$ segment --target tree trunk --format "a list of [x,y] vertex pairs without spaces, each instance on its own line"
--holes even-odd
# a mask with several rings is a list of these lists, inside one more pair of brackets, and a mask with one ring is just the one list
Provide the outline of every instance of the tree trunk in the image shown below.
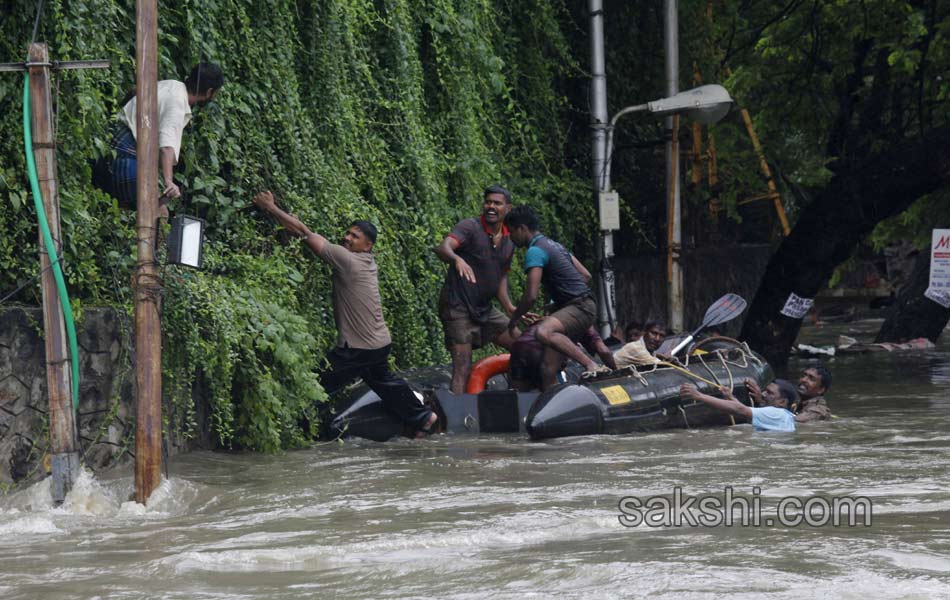
[[945,308],[936,302],[925,297],[924,292],[928,289],[931,255],[929,248],[918,255],[911,278],[894,303],[888,310],[885,320],[874,342],[884,342],[903,343],[913,339],[924,337],[935,343],[950,320],[950,308]]
[[781,311],[791,293],[811,299],[826,285],[836,267],[850,256],[859,242],[869,234],[876,224],[903,211],[919,198],[950,183],[950,126],[943,126],[922,137],[891,146],[886,150],[836,174],[829,184],[801,214],[791,233],[782,243],[771,259],[752,303],[741,336],[774,365],[785,365],[789,350],[797,337],[802,321],[782,315]]

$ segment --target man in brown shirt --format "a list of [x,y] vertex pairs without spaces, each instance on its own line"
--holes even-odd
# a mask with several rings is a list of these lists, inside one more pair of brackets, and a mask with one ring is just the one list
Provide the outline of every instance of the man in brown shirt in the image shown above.
[[822,363],[814,363],[806,367],[799,381],[797,390],[801,399],[801,403],[795,418],[797,423],[802,423],[830,419],[831,417],[824,395],[830,387],[832,379],[830,371]]
[[254,203],[272,216],[291,233],[302,238],[307,246],[332,267],[333,307],[338,333],[337,346],[328,353],[329,368],[321,374],[321,383],[329,396],[360,377],[381,399],[384,405],[396,415],[417,436],[434,432],[438,417],[418,399],[405,381],[391,373],[388,366],[388,357],[391,347],[391,337],[383,317],[378,282],[378,270],[372,250],[377,234],[376,227],[367,221],[355,221],[346,232],[340,245],[332,244],[322,236],[313,232],[297,218],[277,207],[272,192],[266,191],[255,196]]

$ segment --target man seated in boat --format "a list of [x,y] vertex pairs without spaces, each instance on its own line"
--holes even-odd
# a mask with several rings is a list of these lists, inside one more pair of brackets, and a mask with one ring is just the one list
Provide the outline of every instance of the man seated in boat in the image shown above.
[[628,322],[624,328],[618,324],[614,329],[609,337],[604,341],[607,346],[614,347],[621,347],[627,343],[630,343],[642,338],[643,332],[643,323],[637,320]]
[[[509,372],[512,388],[520,392],[526,392],[541,387],[542,363],[544,359],[544,348],[537,336],[537,331],[539,324],[534,324],[525,331],[512,345],[509,363]],[[594,327],[590,326],[582,335],[578,343],[590,353],[598,355],[608,368],[615,369],[616,365],[611,352]],[[567,357],[559,353],[549,353],[549,359],[558,361],[552,368],[560,373],[564,368]]]
[[831,385],[832,379],[831,373],[824,364],[816,362],[805,368],[796,388],[801,398],[801,402],[795,420],[800,423],[827,420],[831,418],[831,414],[824,396]]
[[514,332],[522,317],[527,314],[536,301],[543,282],[549,300],[555,304],[554,311],[540,322],[536,336],[544,347],[541,380],[543,390],[557,383],[557,360],[551,355],[559,352],[583,365],[589,374],[602,370],[575,342],[594,323],[596,308],[588,283],[591,277],[587,269],[559,243],[543,235],[539,230],[539,218],[529,206],[517,206],[510,211],[506,218],[510,239],[519,247],[527,248],[524,261],[524,268],[527,275],[525,290],[509,320],[508,331]]
[[624,335],[625,343],[630,343],[642,339],[644,334],[644,324],[638,320],[631,320],[626,326],[624,330]]
[[655,356],[657,350],[662,344],[666,336],[666,330],[663,323],[655,320],[646,322],[643,328],[642,337],[633,341],[629,341],[613,355],[617,368],[622,368],[630,366],[646,366],[660,363],[661,359]]
[[795,414],[788,410],[795,397],[795,388],[789,381],[777,379],[770,383],[762,395],[765,407],[751,407],[741,403],[728,387],[720,387],[719,390],[723,397],[719,398],[702,393],[693,384],[685,383],[680,386],[680,398],[702,402],[725,413],[745,418],[751,422],[756,431],[769,431],[794,432],[796,420]]

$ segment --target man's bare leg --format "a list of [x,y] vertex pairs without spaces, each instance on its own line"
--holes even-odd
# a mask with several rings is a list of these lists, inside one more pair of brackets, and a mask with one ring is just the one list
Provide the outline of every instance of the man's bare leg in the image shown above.
[[452,378],[450,390],[454,394],[458,395],[464,393],[471,371],[472,346],[469,344],[455,344],[448,347],[452,358]]
[[541,371],[541,392],[558,383],[557,377],[564,363],[564,355],[550,346],[545,346],[540,367]]
[[[542,321],[537,331],[537,337],[545,346],[545,360],[543,364],[543,370],[547,364],[548,350],[554,350],[576,361],[584,366],[586,370],[592,370],[597,368],[596,363],[574,342],[563,333],[565,327],[557,318],[548,316]],[[553,385],[550,379],[542,378],[542,389],[546,389],[549,385]],[[556,377],[556,370],[552,376]],[[541,373],[544,378],[545,373]]]
[[515,328],[513,333],[511,333],[507,330],[502,331],[492,339],[492,343],[505,349],[510,350],[515,341],[519,336],[520,338],[522,332],[517,328]]

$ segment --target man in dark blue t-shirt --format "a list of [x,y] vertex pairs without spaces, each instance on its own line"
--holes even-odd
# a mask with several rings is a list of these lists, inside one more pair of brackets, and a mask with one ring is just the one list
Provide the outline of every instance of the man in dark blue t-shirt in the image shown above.
[[522,317],[535,304],[542,282],[554,309],[541,322],[537,330],[537,338],[545,346],[541,377],[541,390],[556,384],[561,357],[558,353],[565,355],[583,365],[588,373],[597,371],[599,366],[575,343],[594,322],[596,306],[587,283],[591,276],[585,267],[560,244],[539,233],[539,219],[529,206],[517,206],[511,210],[505,220],[512,242],[519,247],[527,247],[524,267],[527,277],[525,292],[509,320],[508,329],[513,331]]

